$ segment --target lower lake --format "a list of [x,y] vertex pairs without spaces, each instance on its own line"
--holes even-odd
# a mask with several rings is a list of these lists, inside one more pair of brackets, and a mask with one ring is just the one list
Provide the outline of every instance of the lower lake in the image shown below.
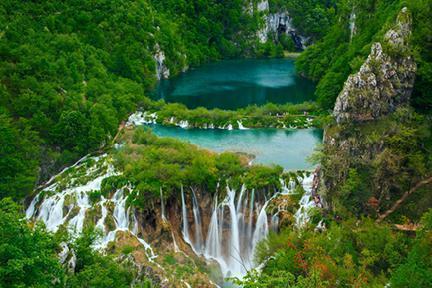
[[253,163],[266,164],[266,165],[277,164],[288,170],[312,169],[313,165],[306,160],[313,152],[316,145],[322,143],[323,132],[319,129],[285,130],[287,129],[261,129],[239,130],[201,129],[184,129],[177,127],[169,127],[158,125],[150,125],[156,135],[163,137],[170,137],[185,141],[217,152],[230,151],[251,154],[255,156]]

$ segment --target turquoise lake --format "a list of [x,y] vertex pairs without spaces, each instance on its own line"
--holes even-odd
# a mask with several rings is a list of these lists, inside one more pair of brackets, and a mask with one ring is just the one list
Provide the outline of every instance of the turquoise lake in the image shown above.
[[310,81],[296,75],[293,59],[243,59],[239,60],[227,60],[203,65],[196,68],[192,68],[185,72],[168,80],[161,80],[153,94],[154,99],[164,99],[168,102],[177,102],[185,104],[189,108],[203,107],[210,108],[233,109],[254,104],[261,105],[269,102],[276,103],[300,103],[314,99],[315,85]]
[[[229,60],[206,64],[196,68],[192,68],[176,77],[160,81],[153,97],[158,99],[162,98],[169,102],[177,102],[185,104],[189,108],[203,107],[210,108],[233,109],[254,104],[261,105],[269,102],[276,103],[300,103],[314,99],[315,85],[310,81],[299,77],[295,74],[294,61],[287,59],[243,59],[241,60]],[[284,129],[261,129],[239,130],[203,129],[184,129],[177,127],[167,127],[159,125],[150,125],[157,136],[172,137],[218,152],[227,151],[247,153],[256,156],[252,163],[267,164],[265,165],[278,164],[287,170],[310,169],[314,166],[306,160],[313,152],[317,144],[322,142],[323,132],[319,129],[292,130]]]
[[176,127],[169,127],[158,125],[150,125],[156,135],[163,137],[172,137],[218,152],[226,151],[241,152],[256,155],[252,163],[267,164],[267,165],[276,164],[281,166],[287,170],[310,169],[314,166],[306,160],[310,156],[317,144],[321,143],[323,135],[322,130],[318,129],[289,130],[281,129],[252,129],[248,130],[192,129],[184,129]]

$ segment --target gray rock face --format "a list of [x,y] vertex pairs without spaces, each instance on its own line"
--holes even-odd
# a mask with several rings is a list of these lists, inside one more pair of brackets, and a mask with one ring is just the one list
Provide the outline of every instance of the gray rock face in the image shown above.
[[412,56],[409,55],[408,41],[411,34],[411,18],[408,11],[405,7],[400,13],[395,27],[387,32],[384,38],[383,45],[380,43],[373,44],[370,54],[358,73],[350,76],[346,82],[342,91],[337,98],[333,113],[338,124],[348,122],[358,122],[374,120],[393,112],[399,107],[404,105],[408,105],[414,84],[416,71],[416,64]]
[[165,64],[165,60],[166,58],[164,53],[161,49],[158,43],[155,46],[155,53],[153,57],[156,63],[156,75],[158,80],[165,79],[169,78],[170,74],[170,70],[169,69]]

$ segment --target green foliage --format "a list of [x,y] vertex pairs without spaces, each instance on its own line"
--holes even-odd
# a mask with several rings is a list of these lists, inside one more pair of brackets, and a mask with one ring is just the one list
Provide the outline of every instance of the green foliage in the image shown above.
[[32,189],[37,177],[37,167],[38,163],[36,159],[39,157],[40,150],[38,148],[38,138],[33,132],[26,128],[20,128],[13,125],[6,114],[2,113],[0,109],[0,186],[0,199],[4,197],[12,197],[17,200],[27,195]]
[[49,234],[39,225],[32,230],[24,219],[24,215],[21,214],[18,206],[10,198],[6,198],[0,201],[0,287],[63,287],[64,276],[65,274],[58,260],[56,253],[58,244],[54,238]]
[[191,190],[224,196],[226,184],[238,190],[243,182],[249,190],[255,189],[259,193],[264,193],[270,195],[280,188],[280,179],[283,175],[283,168],[279,166],[270,167],[254,165],[248,166],[248,159],[241,155],[227,152],[219,154],[201,149],[194,145],[170,138],[157,138],[149,128],[138,127],[122,136],[126,144],[115,152],[115,166],[123,172],[122,176],[115,176],[107,178],[102,184],[102,193],[106,193],[117,187],[117,183],[122,183],[126,180],[133,184],[134,190],[129,196],[133,204],[144,209],[149,208],[154,201],[159,201],[161,190],[165,199],[177,201],[183,185],[185,193],[189,194]]
[[268,259],[260,275],[251,270],[240,284],[244,283],[248,287],[351,287],[355,286],[368,287],[378,287],[386,284],[392,272],[404,261],[411,242],[405,235],[391,230],[389,226],[376,224],[370,219],[354,219],[341,222],[329,222],[328,229],[321,233],[314,232],[313,227],[294,232],[290,226],[279,234],[271,234],[258,251],[258,260]]
[[[332,109],[336,98],[349,74],[357,72],[360,66],[370,51],[370,47],[373,42],[381,41],[386,30],[390,28],[402,7],[408,7],[413,16],[413,33],[411,39],[412,50],[419,67],[416,82],[412,99],[416,109],[426,113],[431,110],[431,92],[427,87],[431,87],[432,79],[431,67],[432,60],[430,51],[432,43],[430,37],[432,26],[430,14],[432,9],[429,0],[415,1],[392,0],[364,1],[352,0],[354,1],[333,1],[336,9],[331,12],[337,11],[333,18],[330,28],[318,30],[324,32],[323,37],[313,45],[308,48],[298,59],[296,63],[297,68],[300,73],[318,82],[316,94],[319,103],[326,109]],[[349,27],[350,15],[355,12],[355,33],[352,39]]]
[[81,237],[76,240],[73,246],[77,258],[76,263],[75,273],[67,278],[66,287],[129,287],[133,279],[133,269],[122,264],[118,264],[111,256],[104,256],[95,251],[91,248],[98,235],[94,233],[90,227],[89,229],[85,230]]
[[256,189],[274,189],[274,191],[280,188],[280,176],[283,172],[283,168],[279,166],[270,167],[266,166],[258,165],[253,165],[249,170],[244,180],[244,182],[247,188],[251,189],[255,188]]
[[[280,104],[268,103],[262,106],[251,105],[244,108],[240,108],[236,110],[225,110],[215,109],[209,110],[205,108],[201,107],[194,109],[188,109],[185,105],[177,103],[167,103],[160,101],[156,104],[155,102],[149,103],[143,108],[150,112],[155,112],[158,116],[156,122],[167,126],[174,125],[181,120],[188,121],[189,127],[204,128],[211,124],[217,127],[225,127],[230,123],[234,128],[238,128],[238,121],[242,121],[245,126],[251,128],[259,128],[270,127],[281,128],[285,127],[306,128],[313,126],[320,126],[321,120],[327,113],[321,110],[316,102],[306,102],[299,104]],[[309,123],[308,119],[312,120]]]
[[432,261],[430,256],[432,252],[432,210],[424,214],[421,224],[421,230],[418,232],[412,248],[404,262],[396,270],[392,275],[391,282],[391,286],[396,288],[403,287],[417,287],[419,288],[432,286]]
[[[432,138],[430,122],[427,118],[414,112],[407,108],[400,108],[395,113],[378,121],[342,127],[335,126],[327,130],[327,135],[334,138],[336,144],[326,143],[320,156],[328,187],[327,199],[336,210],[344,211],[349,213],[375,215],[388,209],[417,183],[430,175],[430,170],[432,166],[432,159],[429,152],[432,148]],[[391,216],[393,220],[400,222],[404,216],[414,220],[419,218],[429,206],[430,198],[427,191],[430,191],[430,185],[410,196],[401,208]],[[350,149],[346,149],[343,143],[349,143]]]
[[[0,183],[10,194],[18,199],[26,195],[36,182],[45,180],[60,168],[108,143],[116,133],[119,123],[139,106],[150,102],[143,94],[155,85],[156,79],[154,54],[160,49],[165,53],[165,63],[173,76],[185,67],[220,58],[256,55],[256,37],[251,37],[259,27],[260,17],[243,12],[243,0],[224,2],[211,0],[201,1],[155,1],[149,0],[127,1],[64,1],[56,3],[44,2],[20,2],[5,0],[0,5],[0,104],[8,113],[1,112],[1,143],[14,151],[1,151],[1,159],[15,165],[10,169],[1,164],[2,172]],[[270,56],[279,55],[281,51],[272,49]],[[41,173],[37,176],[37,166],[42,166]],[[19,132],[21,137],[10,137]],[[4,158],[6,152],[12,155]]]
[[300,34],[310,37],[314,40],[322,38],[326,33],[334,21],[335,15],[335,2],[338,1],[316,0],[270,0],[270,10],[274,12],[287,10],[292,18],[294,27],[298,30]]

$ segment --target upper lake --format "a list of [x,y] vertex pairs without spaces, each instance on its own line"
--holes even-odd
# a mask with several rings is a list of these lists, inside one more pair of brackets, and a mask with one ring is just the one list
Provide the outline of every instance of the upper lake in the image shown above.
[[315,87],[312,82],[296,75],[293,60],[287,59],[244,59],[221,61],[203,65],[189,70],[177,76],[167,80],[161,80],[153,93],[153,99],[164,99],[168,102],[176,102],[185,104],[189,108],[204,107],[208,108],[235,109],[253,104],[261,105],[269,102],[282,104],[287,103],[300,103],[313,99]]

